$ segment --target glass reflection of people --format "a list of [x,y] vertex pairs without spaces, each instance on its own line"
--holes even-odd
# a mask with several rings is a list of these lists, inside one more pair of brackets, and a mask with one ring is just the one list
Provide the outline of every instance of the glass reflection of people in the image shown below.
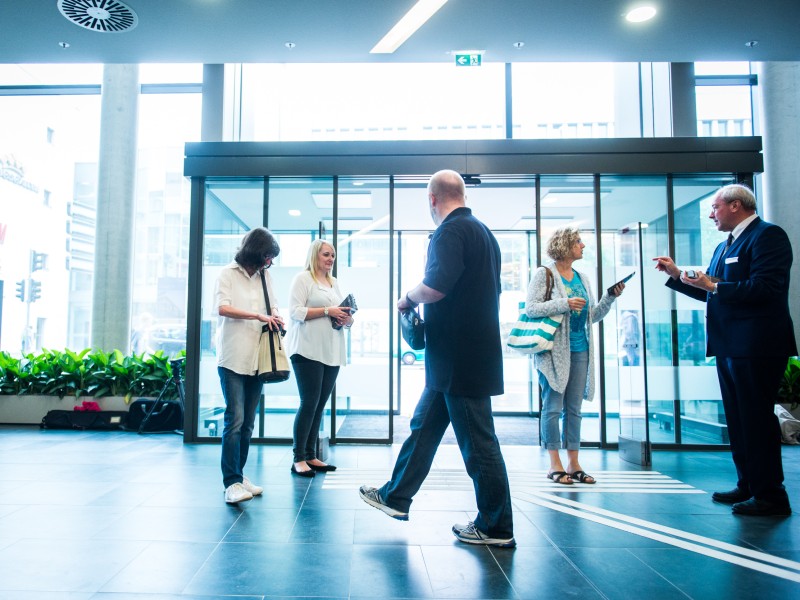
[[[269,230],[261,227],[250,230],[244,237],[233,261],[222,269],[216,283],[216,304],[219,317],[217,336],[218,371],[225,404],[221,465],[226,502],[232,504],[249,500],[263,492],[263,488],[252,482],[242,474],[248,455],[257,410],[263,386],[257,375],[259,341],[264,323],[273,331],[282,328],[284,323],[278,312],[277,303],[268,269],[280,251],[279,245]],[[265,277],[272,315],[267,315],[261,274]]]
[[[594,397],[594,375],[593,324],[601,320],[608,312],[613,302],[622,292],[625,286],[622,282],[614,287],[612,296],[607,293],[595,304],[589,278],[573,268],[573,263],[583,258],[584,245],[576,227],[566,226],[555,231],[548,245],[547,253],[554,262],[537,269],[529,285],[526,308],[529,317],[540,317],[564,314],[564,319],[554,335],[554,346],[552,350],[534,355],[534,364],[538,371],[543,401],[541,423],[542,442],[549,455],[550,464],[547,477],[557,484],[572,485],[575,481],[593,485],[597,480],[584,471],[579,462],[581,419],[581,405],[584,399]],[[546,301],[548,268],[553,276],[551,299]],[[567,449],[568,465],[564,468],[559,452],[560,447]],[[562,428],[559,434],[559,419]]]
[[289,308],[292,326],[288,335],[287,347],[298,387],[300,403],[293,426],[293,462],[291,473],[303,477],[313,477],[316,472],[334,471],[336,467],[319,459],[317,452],[320,425],[325,406],[334,386],[341,366],[346,365],[346,349],[344,328],[333,328],[333,322],[348,328],[354,323],[349,308],[338,306],[344,298],[337,281],[331,274],[336,254],[332,244],[319,238],[313,242],[309,248],[305,269],[296,275],[291,286]]
[[640,358],[640,347],[641,339],[638,316],[635,311],[623,311],[620,322],[621,344],[623,352],[621,363],[624,366],[638,366]]

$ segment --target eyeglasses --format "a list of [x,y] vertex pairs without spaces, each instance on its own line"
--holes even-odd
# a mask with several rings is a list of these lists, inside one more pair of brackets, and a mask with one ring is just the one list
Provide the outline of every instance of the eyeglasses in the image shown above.
[[265,269],[269,269],[272,265],[273,263],[274,257],[268,257],[265,259],[265,263],[264,267]]

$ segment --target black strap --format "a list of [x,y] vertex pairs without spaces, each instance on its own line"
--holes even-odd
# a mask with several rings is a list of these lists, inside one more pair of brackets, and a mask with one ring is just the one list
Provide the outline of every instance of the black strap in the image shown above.
[[271,309],[270,302],[268,296],[264,270],[262,269],[260,272],[263,290],[265,299],[266,307],[267,316],[271,316]]

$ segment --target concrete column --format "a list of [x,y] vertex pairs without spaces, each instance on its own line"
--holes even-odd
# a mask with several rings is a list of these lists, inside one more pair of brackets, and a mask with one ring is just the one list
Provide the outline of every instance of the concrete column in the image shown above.
[[794,261],[791,275],[790,308],[794,323],[796,337],[800,342],[800,213],[797,209],[800,192],[800,171],[797,158],[800,154],[800,62],[768,62],[759,64],[759,85],[761,89],[762,111],[762,130],[765,170],[762,178],[763,188],[762,202],[764,219],[780,225],[787,233],[793,244]]
[[102,89],[98,177],[98,191],[91,341],[92,348],[107,351],[118,349],[127,354],[130,343],[130,320],[132,297],[134,221],[139,85],[138,65],[105,65]]
[[672,114],[672,137],[697,137],[697,110],[695,84],[694,63],[670,63],[670,91]]
[[206,64],[203,68],[202,115],[201,136],[201,142],[212,142],[223,141],[223,118],[225,65],[221,64]]

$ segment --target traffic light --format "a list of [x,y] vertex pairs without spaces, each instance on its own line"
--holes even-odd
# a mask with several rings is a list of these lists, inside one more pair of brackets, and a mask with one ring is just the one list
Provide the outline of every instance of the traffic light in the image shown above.
[[44,253],[41,253],[31,250],[30,261],[30,271],[35,272],[46,268],[47,258],[48,255]]
[[29,295],[30,295],[29,302],[34,302],[41,297],[41,282],[31,279],[30,282],[30,286]]
[[25,301],[25,280],[21,280],[16,283],[16,297],[23,302]]

